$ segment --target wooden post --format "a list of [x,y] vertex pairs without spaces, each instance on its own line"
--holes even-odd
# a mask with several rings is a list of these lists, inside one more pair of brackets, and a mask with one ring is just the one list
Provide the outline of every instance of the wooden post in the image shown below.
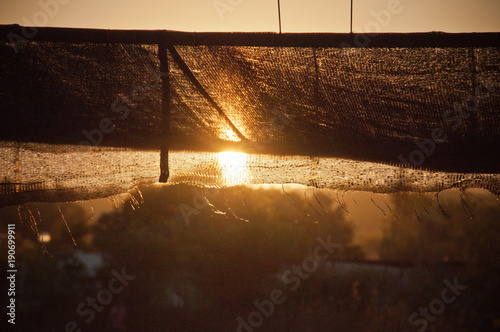
[[169,177],[169,167],[168,156],[170,133],[170,107],[171,107],[169,71],[168,54],[166,42],[163,41],[158,44],[158,53],[160,64],[160,76],[162,81],[161,88],[162,89],[161,94],[162,98],[161,103],[162,124],[161,135],[160,173],[159,182],[166,183]]

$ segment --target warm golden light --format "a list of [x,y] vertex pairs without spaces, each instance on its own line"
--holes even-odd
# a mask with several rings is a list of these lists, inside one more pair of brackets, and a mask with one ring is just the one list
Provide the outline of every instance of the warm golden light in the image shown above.
[[[184,1],[136,0],[108,1],[93,0],[81,1],[69,1],[53,0],[35,1],[22,0],[18,1],[1,1],[0,24],[10,24],[15,23],[28,26],[40,26],[121,29],[161,29],[195,31],[271,31],[278,32],[278,10],[277,1],[262,0],[244,1],[228,0],[214,1],[198,0]],[[463,32],[498,31],[500,27],[499,13],[500,0],[450,0],[444,1],[426,0],[412,1],[358,0],[353,2],[353,31],[376,32],[379,28],[381,32],[430,31]],[[349,32],[351,1],[299,0],[281,1],[281,15],[283,32]]]
[[247,160],[248,156],[246,153],[230,151],[219,152],[217,157],[219,165],[221,169],[222,175],[223,180],[226,185],[236,185],[245,184],[249,183],[250,178],[248,169],[247,164]]
[[238,136],[232,129],[228,128],[222,133],[223,134],[219,137],[223,140],[234,142],[238,142],[242,140],[238,137]]
[[41,232],[39,235],[39,239],[38,237],[39,242],[44,243],[49,243],[51,240],[51,235],[47,232]]
[[224,167],[242,167],[246,165],[247,155],[246,153],[229,151],[224,151],[226,152],[220,152],[218,155],[218,159],[220,164]]

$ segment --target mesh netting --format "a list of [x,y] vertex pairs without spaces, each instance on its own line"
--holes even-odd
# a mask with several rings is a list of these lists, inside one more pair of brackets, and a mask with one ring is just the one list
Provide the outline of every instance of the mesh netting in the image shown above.
[[[186,182],[204,186],[250,183],[296,183],[321,187],[386,192],[403,191],[433,191],[456,186],[487,188],[498,195],[500,123],[500,48],[336,48],[209,46],[174,46],[181,60],[169,54],[170,110],[169,149],[214,152],[230,148],[255,153],[246,157],[244,164],[222,165],[217,153],[170,153],[171,183]],[[162,120],[162,79],[167,75],[160,72],[157,46],[135,44],[38,42],[30,41],[20,45],[17,54],[8,43],[0,44],[0,104],[3,119],[0,123],[1,206],[32,200],[65,200],[94,198],[124,191],[138,184],[158,181],[160,150],[165,130]],[[224,170],[230,167],[241,170],[243,180],[224,180]],[[214,109],[214,102],[224,114]]]

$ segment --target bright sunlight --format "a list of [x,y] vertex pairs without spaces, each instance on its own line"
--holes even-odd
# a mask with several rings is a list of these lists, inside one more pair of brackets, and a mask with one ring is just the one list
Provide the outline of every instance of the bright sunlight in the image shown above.
[[250,178],[249,171],[247,165],[247,160],[248,156],[246,153],[230,151],[226,151],[218,153],[217,158],[219,165],[221,169],[223,181],[228,185],[238,185],[245,184],[249,183]]

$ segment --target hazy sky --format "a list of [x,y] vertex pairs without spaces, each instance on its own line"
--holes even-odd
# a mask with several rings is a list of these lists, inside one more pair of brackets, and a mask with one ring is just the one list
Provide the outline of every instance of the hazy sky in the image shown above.
[[[119,0],[0,0],[0,24],[18,23],[24,25],[126,29],[165,29],[191,31],[278,31],[277,0]],[[384,32],[399,31],[496,32],[500,32],[500,0],[354,0],[354,32],[360,32],[379,29]],[[311,31],[330,32],[348,32],[350,19],[350,0],[281,0],[282,28],[284,32]]]

